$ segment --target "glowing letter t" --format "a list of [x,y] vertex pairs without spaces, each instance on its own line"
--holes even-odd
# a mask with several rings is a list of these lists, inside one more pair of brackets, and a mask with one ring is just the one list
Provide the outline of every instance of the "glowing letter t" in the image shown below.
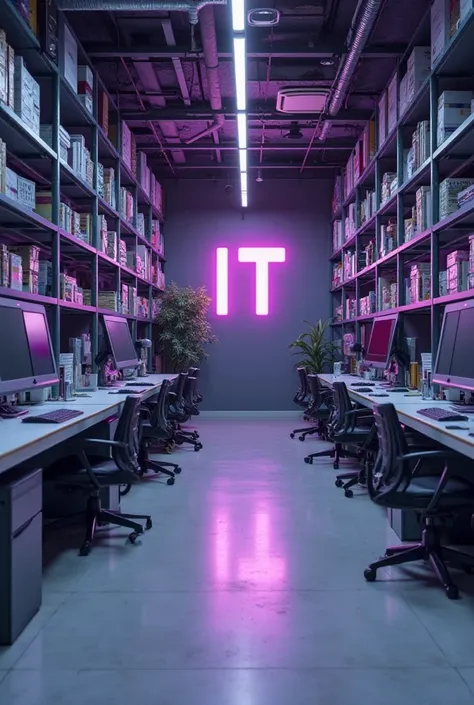
[[256,263],[256,315],[268,315],[269,311],[269,263],[281,263],[285,262],[286,253],[285,248],[279,247],[243,247],[238,249],[238,258],[239,262]]

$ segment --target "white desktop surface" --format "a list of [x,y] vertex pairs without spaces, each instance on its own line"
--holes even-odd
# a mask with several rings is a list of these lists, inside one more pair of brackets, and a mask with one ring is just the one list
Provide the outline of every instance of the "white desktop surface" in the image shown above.
[[[372,397],[366,392],[357,392],[355,387],[351,387],[351,383],[366,381],[350,375],[341,375],[337,377],[331,374],[319,374],[319,378],[324,385],[332,387],[333,382],[345,382],[352,400],[370,408],[378,404],[390,403],[394,405],[401,423],[406,425],[440,443],[474,460],[474,437],[468,434],[474,432],[474,415],[467,415],[468,421],[439,422],[417,413],[417,409],[437,407],[452,410],[453,404],[449,402],[430,400],[424,400],[419,396],[406,396],[405,393],[390,392],[386,389],[379,389],[377,383],[367,380],[367,385],[374,386],[374,392],[385,392],[389,396],[379,397]],[[467,431],[448,429],[452,425],[468,427]],[[461,415],[462,410],[458,410]]]
[[[119,413],[128,395],[122,394],[110,394],[108,390],[98,390],[91,393],[89,397],[79,397],[70,402],[65,401],[51,402],[35,405],[30,408],[29,415],[39,415],[58,408],[64,408],[83,411],[82,415],[60,424],[38,424],[22,423],[22,417],[11,419],[0,419],[0,474],[27,460],[99,423],[115,413]],[[164,379],[173,379],[178,375],[150,375],[143,380],[154,383],[154,387],[129,387],[134,393],[141,393],[144,399],[157,394]]]
[[[116,400],[112,399],[108,404],[83,405],[77,401],[70,408],[85,412],[81,415],[59,424],[31,424],[22,422],[22,417],[0,420],[0,474],[5,471],[66,440],[97,424],[119,411],[120,407]],[[36,406],[29,412],[30,416],[42,414],[54,409],[54,405],[47,402]]]

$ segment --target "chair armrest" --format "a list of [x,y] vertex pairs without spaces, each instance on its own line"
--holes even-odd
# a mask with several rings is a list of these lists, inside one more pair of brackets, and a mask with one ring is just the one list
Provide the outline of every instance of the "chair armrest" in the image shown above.
[[423,450],[412,453],[410,453],[400,456],[399,457],[399,461],[422,460],[434,458],[456,459],[460,457],[458,453],[448,450]]
[[123,442],[113,440],[101,439],[88,438],[86,439],[81,439],[78,443],[82,446],[91,445],[104,446],[112,448],[120,448],[125,449],[127,448],[127,444]]

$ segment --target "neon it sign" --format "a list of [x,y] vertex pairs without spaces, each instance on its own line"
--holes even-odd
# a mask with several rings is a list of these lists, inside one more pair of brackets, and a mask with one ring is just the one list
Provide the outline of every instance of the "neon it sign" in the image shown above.
[[[255,264],[255,278],[256,288],[255,311],[256,315],[269,315],[269,278],[270,264],[277,263],[284,263],[286,259],[286,252],[284,247],[240,247],[238,251],[238,263]],[[225,247],[219,247],[216,251],[216,314],[222,316],[228,315],[229,309],[229,249]]]

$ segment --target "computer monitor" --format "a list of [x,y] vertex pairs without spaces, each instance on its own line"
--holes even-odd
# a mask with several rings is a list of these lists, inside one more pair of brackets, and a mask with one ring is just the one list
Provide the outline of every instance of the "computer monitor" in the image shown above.
[[138,366],[138,355],[131,336],[128,322],[126,318],[108,315],[103,316],[104,329],[110,350],[115,362],[116,368],[119,370]]
[[12,394],[53,385],[58,383],[59,379],[50,337],[45,308],[41,305],[10,299],[0,298],[0,329],[4,338],[0,346],[0,396]]
[[385,369],[388,365],[392,349],[398,317],[397,314],[374,318],[369,341],[365,354],[364,361],[371,366],[376,368]]
[[474,375],[473,346],[474,338],[473,334],[474,328],[474,298],[466,301],[450,304],[445,308],[441,332],[432,379],[434,383],[449,387],[454,387],[474,391]]

